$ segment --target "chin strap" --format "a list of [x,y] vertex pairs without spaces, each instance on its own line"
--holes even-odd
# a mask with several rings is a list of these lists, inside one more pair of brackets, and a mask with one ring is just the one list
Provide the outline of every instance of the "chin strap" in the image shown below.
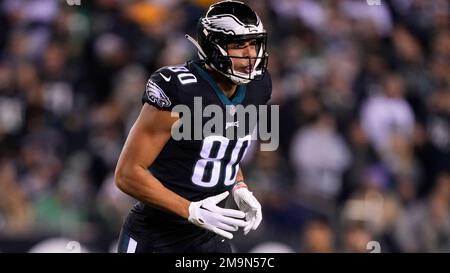
[[189,40],[198,50],[198,54],[199,56],[202,60],[206,60],[206,55],[196,40],[189,35],[187,34],[185,34],[185,38]]

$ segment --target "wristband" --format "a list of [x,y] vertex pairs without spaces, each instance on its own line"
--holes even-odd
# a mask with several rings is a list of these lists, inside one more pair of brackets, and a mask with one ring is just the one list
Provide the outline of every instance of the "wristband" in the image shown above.
[[235,185],[233,189],[234,190],[236,190],[240,188],[248,188],[246,184],[245,184],[243,180],[239,181],[235,184]]

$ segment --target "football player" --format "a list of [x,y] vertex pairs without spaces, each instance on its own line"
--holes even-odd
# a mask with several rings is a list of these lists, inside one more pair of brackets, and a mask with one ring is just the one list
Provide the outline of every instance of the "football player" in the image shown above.
[[[175,124],[180,121],[180,115],[176,113],[176,106],[184,105],[191,109],[191,120],[198,119],[199,112],[194,107],[195,98],[201,98],[203,105],[217,105],[228,117],[235,118],[236,106],[263,105],[271,98],[271,78],[266,71],[268,55],[266,50],[267,34],[257,14],[244,3],[235,1],[223,1],[212,5],[199,21],[196,40],[186,36],[198,49],[199,58],[181,65],[161,68],[151,75],[142,98],[143,105],[140,113],[129,133],[116,167],[115,180],[118,188],[140,201],[130,211],[122,227],[118,248],[119,252],[231,252],[230,240],[240,227],[245,234],[257,228],[262,220],[261,205],[248,189],[239,165],[249,146],[254,125],[248,127],[234,138],[226,138],[227,130],[238,130],[239,122],[227,127],[224,121],[222,134],[211,134],[200,138],[175,140],[171,133]],[[239,210],[223,207],[230,192]],[[202,126],[208,121],[208,117],[201,117]]]

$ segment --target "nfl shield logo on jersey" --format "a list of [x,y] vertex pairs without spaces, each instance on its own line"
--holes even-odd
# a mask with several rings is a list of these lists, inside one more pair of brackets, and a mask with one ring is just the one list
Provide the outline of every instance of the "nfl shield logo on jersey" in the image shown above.
[[233,105],[229,105],[231,106],[226,106],[228,110],[229,108],[229,114],[233,116],[234,115],[236,114],[236,107]]

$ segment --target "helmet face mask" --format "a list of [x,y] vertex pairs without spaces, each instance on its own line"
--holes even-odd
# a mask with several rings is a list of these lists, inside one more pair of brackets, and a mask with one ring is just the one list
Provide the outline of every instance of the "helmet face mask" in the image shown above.
[[[236,84],[246,84],[253,80],[257,80],[262,79],[266,71],[268,58],[267,49],[267,34],[260,20],[256,13],[243,3],[235,1],[223,1],[211,6],[205,16],[199,19],[197,31],[197,40],[202,50],[199,50],[199,55],[206,63]],[[255,44],[256,50],[256,56],[229,56],[228,44],[247,42],[245,41],[251,41]],[[239,71],[234,68],[232,59],[237,60],[242,63],[242,59],[247,59],[251,71]]]

